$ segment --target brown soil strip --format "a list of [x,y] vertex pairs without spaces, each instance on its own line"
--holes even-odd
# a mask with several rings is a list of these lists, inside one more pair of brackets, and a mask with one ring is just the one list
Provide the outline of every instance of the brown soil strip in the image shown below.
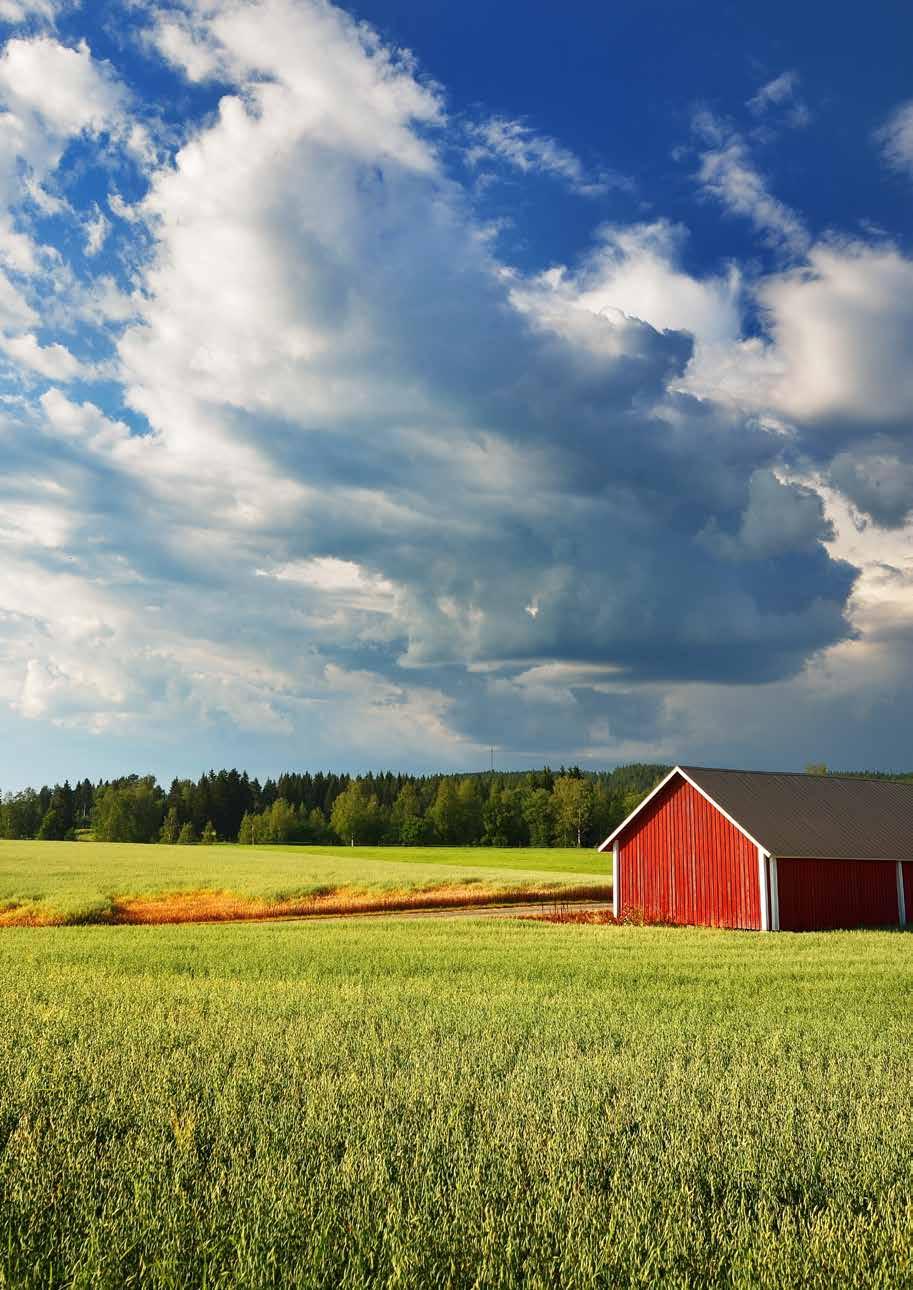
[[497,906],[552,904],[557,911],[569,901],[609,901],[612,888],[596,883],[587,885],[523,887],[480,890],[478,886],[444,886],[433,888],[377,892],[343,889],[279,901],[247,899],[230,892],[180,891],[149,897],[113,898],[110,909],[89,914],[83,918],[64,915],[23,905],[0,911],[0,926],[52,926],[82,924],[110,924],[115,925],[199,923],[396,913],[454,909],[462,911]]

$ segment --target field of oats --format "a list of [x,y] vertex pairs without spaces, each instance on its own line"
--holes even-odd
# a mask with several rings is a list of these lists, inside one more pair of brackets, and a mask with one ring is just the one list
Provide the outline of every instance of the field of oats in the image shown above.
[[517,921],[383,919],[195,926],[8,929],[0,938],[0,1286],[317,1287],[903,1286],[913,1284],[913,1065],[910,1058],[913,936],[876,932],[797,936],[636,927],[561,926]]
[[609,899],[611,862],[591,850],[557,849],[423,847],[180,846],[79,842],[0,841],[0,927],[70,924],[205,921],[410,908],[426,908],[540,898]]

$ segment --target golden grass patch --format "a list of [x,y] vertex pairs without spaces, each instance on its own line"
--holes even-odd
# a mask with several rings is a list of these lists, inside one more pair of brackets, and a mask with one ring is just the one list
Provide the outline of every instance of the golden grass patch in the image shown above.
[[83,915],[66,914],[32,904],[12,905],[0,911],[0,927],[88,924],[154,924],[205,923],[278,918],[297,918],[473,907],[553,901],[609,900],[612,889],[604,884],[559,885],[551,883],[525,886],[481,887],[477,884],[442,884],[432,887],[378,891],[342,888],[277,900],[244,897],[230,891],[182,890],[153,895],[112,898],[109,909],[97,909]]

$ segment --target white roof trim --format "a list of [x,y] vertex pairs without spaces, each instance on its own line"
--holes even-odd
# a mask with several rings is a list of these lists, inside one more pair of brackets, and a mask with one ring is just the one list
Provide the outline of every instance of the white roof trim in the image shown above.
[[754,845],[770,856],[770,851],[754,837],[679,766],[675,766],[635,809],[616,828],[597,849],[601,853],[626,829],[628,825],[666,785],[675,775],[679,775],[702,796]]
[[643,800],[616,828],[597,849],[598,852],[603,852],[626,827],[631,820],[642,811],[657,793],[677,774],[681,774],[680,768],[676,766],[657,784]]

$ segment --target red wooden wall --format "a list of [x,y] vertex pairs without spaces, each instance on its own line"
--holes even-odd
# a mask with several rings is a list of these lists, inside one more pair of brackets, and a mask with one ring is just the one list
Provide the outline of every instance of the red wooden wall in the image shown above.
[[913,862],[904,862],[902,866],[904,885],[904,891],[907,927],[913,927]]
[[659,918],[676,923],[759,929],[761,924],[757,847],[686,781],[677,776],[647,806],[619,839],[619,911],[641,911],[649,919]]
[[804,931],[808,930],[898,925],[898,909],[896,861],[815,860],[777,858],[780,930]]

